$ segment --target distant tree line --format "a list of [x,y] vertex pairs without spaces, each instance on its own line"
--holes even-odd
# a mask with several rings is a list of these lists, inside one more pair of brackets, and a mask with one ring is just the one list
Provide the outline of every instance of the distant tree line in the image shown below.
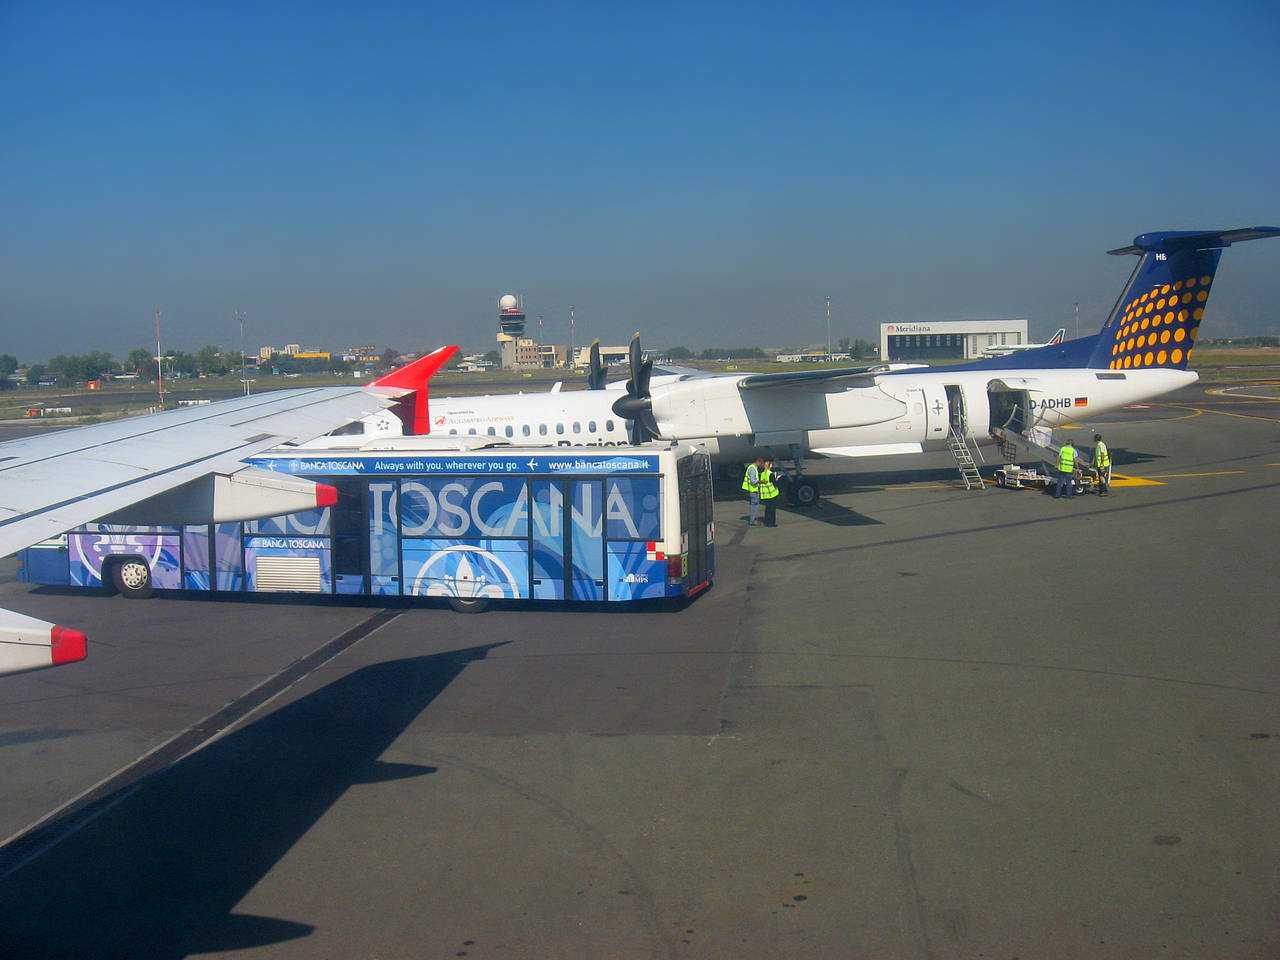
[[763,349],[756,347],[712,347],[697,353],[684,346],[674,346],[663,352],[668,359],[677,361],[698,360],[712,361],[724,359],[767,359],[768,355]]
[[[684,346],[675,346],[664,351],[664,356],[671,361],[690,361],[695,360],[708,361],[725,360],[771,359],[770,354],[758,347],[712,347],[696,352]],[[844,337],[839,340],[838,351],[848,353],[855,359],[873,358],[877,355],[878,347],[875,343],[866,340]]]
[[[25,370],[24,379],[28,385],[52,382],[62,386],[104,379],[123,374],[133,375],[143,381],[154,381],[157,377],[157,363],[151,351],[145,348],[135,348],[123,362],[118,362],[106,351],[92,351],[86,354],[56,355],[45,364],[33,363]],[[207,345],[194,354],[179,350],[168,350],[164,356],[163,370],[165,377],[215,376],[224,375],[241,369],[243,355],[238,351],[223,352],[215,345]],[[0,389],[11,389],[14,385],[11,378],[20,365],[15,357],[0,354]]]
[[1240,337],[1211,339],[1202,342],[1208,345],[1246,347],[1250,346],[1265,347],[1280,347],[1280,336],[1256,336],[1254,337]]

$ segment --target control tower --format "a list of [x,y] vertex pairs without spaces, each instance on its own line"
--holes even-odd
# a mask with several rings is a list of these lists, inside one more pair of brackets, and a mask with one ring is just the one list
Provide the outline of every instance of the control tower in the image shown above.
[[509,294],[501,297],[499,301],[500,312],[498,316],[499,330],[497,336],[498,348],[501,359],[501,366],[505,369],[513,369],[521,365],[537,365],[536,344],[524,336],[526,317],[525,313],[519,309],[517,298]]

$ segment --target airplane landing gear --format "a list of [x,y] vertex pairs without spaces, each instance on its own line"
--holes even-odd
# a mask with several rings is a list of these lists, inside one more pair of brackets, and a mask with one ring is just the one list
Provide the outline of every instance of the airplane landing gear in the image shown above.
[[819,498],[819,491],[816,483],[811,479],[798,476],[789,484],[788,498],[793,505],[801,507],[810,507],[815,505]]
[[817,483],[803,474],[804,448],[797,444],[790,444],[789,449],[789,457],[793,465],[793,469],[784,473],[787,479],[787,497],[792,505],[800,507],[813,507],[819,500],[819,489]]

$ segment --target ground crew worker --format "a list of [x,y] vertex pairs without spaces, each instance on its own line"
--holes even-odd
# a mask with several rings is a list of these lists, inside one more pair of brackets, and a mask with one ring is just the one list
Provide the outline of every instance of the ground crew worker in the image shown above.
[[763,458],[757,457],[754,463],[747,467],[742,486],[743,490],[747,493],[749,501],[749,525],[759,525],[758,516],[761,498],[760,493],[760,474],[763,468]]
[[1076,463],[1076,450],[1069,439],[1061,445],[1057,469],[1058,473],[1055,491],[1053,495],[1055,499],[1060,498],[1065,483],[1068,499],[1074,494],[1074,484],[1073,480]]
[[776,507],[779,490],[776,484],[772,460],[766,460],[760,473],[759,496],[765,507],[765,514],[764,525],[772,527],[776,526]]
[[1099,496],[1108,496],[1111,476],[1111,461],[1108,448],[1100,434],[1095,434],[1093,439],[1095,444],[1094,463],[1098,480]]

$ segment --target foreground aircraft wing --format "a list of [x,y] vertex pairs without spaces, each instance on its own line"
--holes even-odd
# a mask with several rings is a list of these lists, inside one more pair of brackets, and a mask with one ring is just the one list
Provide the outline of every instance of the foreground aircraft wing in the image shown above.
[[[334,488],[248,469],[242,459],[288,441],[305,440],[393,404],[408,388],[351,386],[277,391],[0,443],[0,557],[152,498],[194,522],[251,518],[285,513],[334,502]],[[0,611],[0,675],[84,659],[84,634],[8,611]]]
[[925,364],[891,363],[881,363],[868,366],[788,372],[751,374],[738,379],[737,384],[740,390],[772,390],[784,388],[797,388],[821,392],[838,392],[852,387],[875,385],[877,375],[903,370],[924,368]]

